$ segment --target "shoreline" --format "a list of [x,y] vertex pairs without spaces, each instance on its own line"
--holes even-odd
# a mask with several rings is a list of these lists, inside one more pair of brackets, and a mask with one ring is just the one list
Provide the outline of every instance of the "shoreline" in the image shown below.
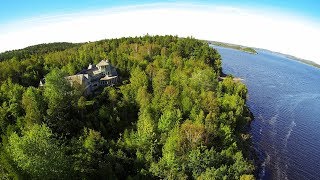
[[[254,173],[255,178],[257,179],[261,179],[261,173],[263,170],[264,169],[262,165],[263,165],[263,160],[261,160],[261,154],[259,154],[259,151],[254,147],[252,139],[252,134],[250,133],[251,129],[251,123],[254,121],[255,117],[246,102],[246,107],[249,112],[250,116],[250,122],[246,125],[245,130],[250,136],[249,140],[250,141],[245,143],[247,147],[246,149],[248,157],[248,159],[252,161],[255,168]],[[225,79],[230,76],[232,77],[234,82],[239,82],[243,83],[244,80],[246,80],[239,77],[235,77],[231,75],[233,74],[227,74],[223,72],[221,74],[218,78],[219,81],[223,81]],[[247,98],[246,99],[247,101]]]

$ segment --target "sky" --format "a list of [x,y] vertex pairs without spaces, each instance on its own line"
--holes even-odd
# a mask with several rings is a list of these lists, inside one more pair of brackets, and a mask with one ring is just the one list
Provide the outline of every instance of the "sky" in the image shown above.
[[147,34],[154,35],[160,35],[171,34],[183,37],[192,36],[198,39],[213,40],[272,50],[310,60],[320,64],[320,50],[319,46],[320,38],[320,1],[312,0],[297,1],[261,0],[257,1],[241,0],[224,1],[220,0],[212,1],[163,1],[151,0],[147,1],[113,0],[79,0],[75,1],[69,0],[0,0],[0,52],[8,50],[23,48],[27,46],[43,43],[58,42],[83,42],[128,36],[139,36]]

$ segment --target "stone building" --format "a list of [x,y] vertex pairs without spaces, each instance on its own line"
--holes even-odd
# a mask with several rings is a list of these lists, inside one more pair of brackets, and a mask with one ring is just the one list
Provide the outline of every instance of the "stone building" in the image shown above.
[[[118,76],[117,73],[116,68],[111,65],[108,60],[102,60],[96,65],[90,64],[87,69],[85,69],[81,71],[75,75],[64,77],[73,85],[76,83],[84,88],[84,94],[88,95],[93,93],[94,91],[100,87],[112,86],[116,84],[118,80]],[[43,80],[41,80],[39,85],[42,86],[46,83],[44,78]]]

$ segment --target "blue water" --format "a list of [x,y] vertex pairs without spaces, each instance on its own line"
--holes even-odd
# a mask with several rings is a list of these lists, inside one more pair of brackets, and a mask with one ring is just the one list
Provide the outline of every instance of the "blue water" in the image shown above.
[[313,67],[267,51],[260,51],[255,55],[231,49],[219,47],[215,47],[221,55],[223,60],[223,71],[228,74],[232,74],[243,79],[248,88],[248,100],[247,104],[255,117],[251,125],[251,133],[254,147],[262,163],[260,173],[260,179],[320,179],[320,69]]

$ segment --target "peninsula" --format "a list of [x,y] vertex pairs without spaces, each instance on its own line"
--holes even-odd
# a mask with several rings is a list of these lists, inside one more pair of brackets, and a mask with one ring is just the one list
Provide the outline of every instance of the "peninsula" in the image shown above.
[[[0,154],[0,174],[6,179],[73,179],[254,179],[255,167],[250,151],[251,141],[248,129],[252,117],[246,104],[247,88],[242,82],[229,76],[223,78],[221,57],[217,50],[211,47],[205,42],[192,38],[180,38],[176,36],[151,36],[147,35],[142,37],[113,39],[108,39],[94,42],[74,44],[65,43],[45,44],[0,54],[0,133],[1,137]],[[44,81],[38,82],[44,77]]]
[[213,45],[223,47],[230,48],[238,50],[252,54],[258,54],[256,50],[253,48],[240,45],[233,44],[221,42],[215,41],[208,41],[208,43]]

